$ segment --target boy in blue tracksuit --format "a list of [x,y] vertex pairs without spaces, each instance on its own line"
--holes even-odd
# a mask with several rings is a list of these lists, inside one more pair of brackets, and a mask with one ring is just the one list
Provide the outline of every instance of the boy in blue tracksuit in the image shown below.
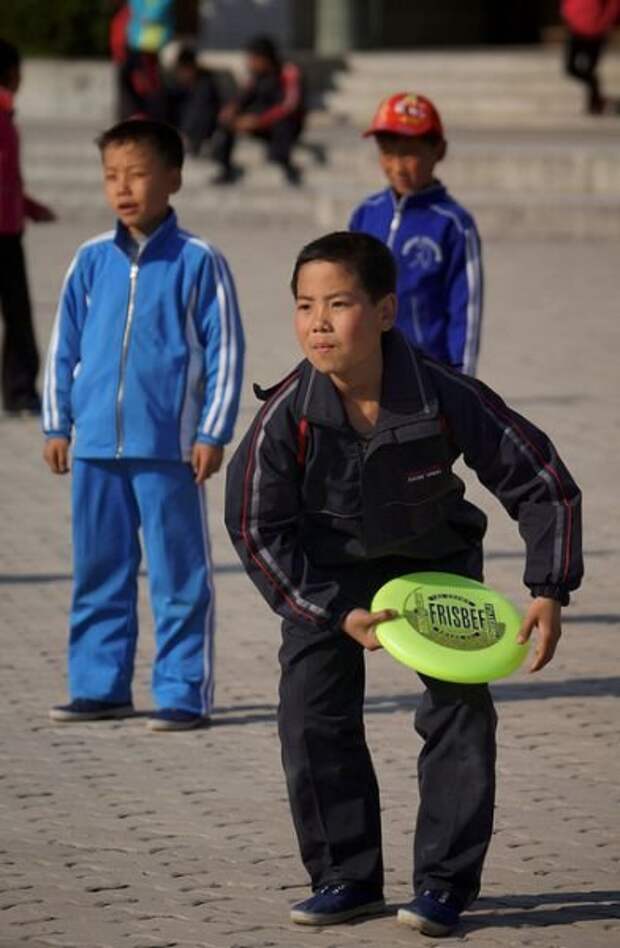
[[414,345],[433,357],[469,375],[475,375],[479,347],[483,289],[480,241],[473,217],[448,194],[446,188],[434,176],[435,165],[446,155],[446,143],[440,117],[430,99],[410,93],[398,93],[382,102],[365,136],[374,136],[378,146],[380,163],[389,183],[388,188],[367,198],[352,214],[349,230],[365,232],[383,241],[393,251],[398,267],[397,298],[397,326]]
[[118,217],[116,229],[86,242],[78,251],[66,275],[47,361],[43,408],[44,456],[53,473],[67,473],[69,441],[72,437],[74,585],[70,624],[69,663],[70,703],[50,710],[53,721],[80,721],[123,716],[132,712],[131,686],[137,634],[137,576],[140,559],[139,528],[143,532],[156,630],[156,649],[152,685],[158,710],[147,722],[151,730],[178,730],[197,726],[209,718],[213,692],[213,590],[203,483],[222,465],[224,446],[232,437],[241,387],[244,344],[234,285],[226,261],[217,250],[180,228],[168,198],[180,188],[183,147],[177,131],[159,122],[131,120],[108,129],[99,140],[107,200]]

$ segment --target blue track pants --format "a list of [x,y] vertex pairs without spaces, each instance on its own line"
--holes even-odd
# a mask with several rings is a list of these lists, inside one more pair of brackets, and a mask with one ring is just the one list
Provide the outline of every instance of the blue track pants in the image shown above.
[[145,460],[74,460],[72,476],[74,585],[70,622],[69,683],[71,698],[86,698],[116,702],[130,702],[137,634],[137,577],[141,557],[139,535],[141,527],[148,566],[151,601],[155,624],[156,652],[152,677],[152,692],[158,708],[176,708],[208,715],[213,700],[213,636],[214,602],[204,488],[196,486],[189,463]]

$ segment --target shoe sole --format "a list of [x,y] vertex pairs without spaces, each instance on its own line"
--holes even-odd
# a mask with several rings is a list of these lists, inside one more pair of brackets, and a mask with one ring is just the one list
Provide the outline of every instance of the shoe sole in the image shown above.
[[52,708],[48,713],[50,719],[57,723],[76,723],[89,722],[103,720],[113,720],[133,716],[134,710],[132,706],[124,706],[99,712],[74,712]]
[[290,918],[295,924],[313,926],[327,926],[342,923],[361,916],[367,916],[384,913],[386,909],[385,901],[381,900],[364,906],[338,913],[334,913],[328,916],[317,914],[307,913],[300,910],[291,909]]
[[157,733],[180,731],[185,731],[200,728],[207,726],[209,722],[204,718],[196,722],[178,722],[154,720],[147,720],[146,727],[149,731]]
[[433,937],[441,937],[449,935],[456,927],[456,925],[452,926],[442,925],[441,923],[435,922],[421,915],[411,912],[407,910],[399,909],[397,915],[397,922],[402,925],[405,925],[425,935]]

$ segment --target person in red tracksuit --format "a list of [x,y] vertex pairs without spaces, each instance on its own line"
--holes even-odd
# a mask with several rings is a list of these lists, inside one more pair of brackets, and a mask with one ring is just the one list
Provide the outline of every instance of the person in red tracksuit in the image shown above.
[[567,74],[585,84],[586,88],[586,112],[594,115],[603,113],[606,109],[607,102],[602,92],[597,70],[599,59],[609,33],[620,18],[620,0],[563,0],[561,10],[569,31],[566,47],[565,68]]
[[291,152],[303,129],[305,113],[303,83],[300,68],[293,63],[283,63],[274,42],[267,37],[257,37],[249,42],[246,48],[247,63],[250,79],[240,96],[221,110],[212,148],[212,158],[222,166],[213,183],[220,185],[234,183],[240,175],[240,169],[233,166],[232,157],[237,134],[249,134],[266,142],[269,160],[281,166],[286,181],[293,186],[301,182],[300,169],[291,162]]
[[18,49],[12,44],[0,38],[0,304],[5,328],[2,355],[2,399],[5,412],[12,414],[40,414],[41,402],[35,385],[39,367],[39,355],[34,332],[22,241],[22,236],[26,217],[38,222],[52,221],[55,216],[50,209],[25,194],[20,171],[19,136],[13,117],[13,100],[21,82],[21,59]]

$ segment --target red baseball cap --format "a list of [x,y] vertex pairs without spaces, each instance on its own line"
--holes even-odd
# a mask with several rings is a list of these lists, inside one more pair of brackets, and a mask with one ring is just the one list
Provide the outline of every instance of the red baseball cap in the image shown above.
[[381,102],[369,128],[363,134],[363,138],[382,132],[412,137],[435,134],[443,140],[444,136],[440,115],[431,101],[424,96],[408,92],[402,92],[393,95]]

